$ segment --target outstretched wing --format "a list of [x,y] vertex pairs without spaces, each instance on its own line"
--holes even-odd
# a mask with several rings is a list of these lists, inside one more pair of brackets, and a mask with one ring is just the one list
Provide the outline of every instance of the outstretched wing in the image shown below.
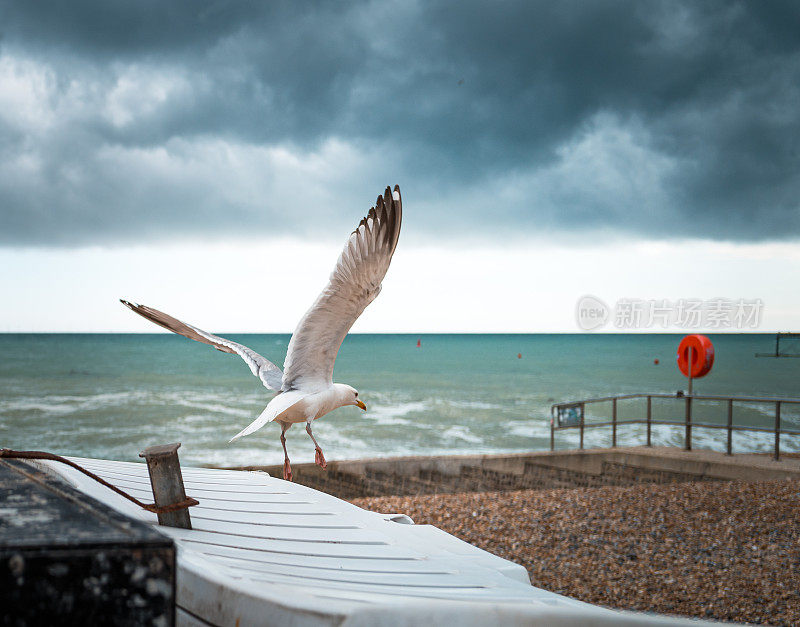
[[362,220],[347,242],[326,287],[299,323],[290,341],[284,367],[282,390],[325,388],[331,384],[335,359],[344,338],[353,324],[367,306],[377,297],[397,244],[402,220],[402,203],[399,187],[395,186],[393,193],[388,186],[384,195],[378,197],[375,205]]
[[275,390],[280,390],[283,376],[282,371],[274,364],[246,346],[206,332],[155,309],[119,299],[125,306],[154,323],[164,328],[193,340],[208,344],[220,351],[239,355],[245,362],[253,374],[259,378],[266,387]]

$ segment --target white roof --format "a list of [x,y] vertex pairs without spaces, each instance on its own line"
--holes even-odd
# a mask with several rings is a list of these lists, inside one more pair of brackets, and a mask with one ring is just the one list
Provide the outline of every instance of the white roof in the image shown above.
[[[449,623],[463,627],[470,625],[640,625],[686,623],[690,622],[603,609],[530,586],[525,568],[470,545],[430,525],[414,525],[406,516],[371,513],[327,494],[261,473],[182,467],[186,493],[201,502],[190,510],[193,530],[158,527],[175,540],[178,551],[177,600],[179,625],[237,625],[267,624],[294,625],[428,625]],[[70,458],[143,501],[153,501],[147,468],[144,463]],[[42,462],[81,491],[132,517],[156,525],[158,518],[64,464]]]

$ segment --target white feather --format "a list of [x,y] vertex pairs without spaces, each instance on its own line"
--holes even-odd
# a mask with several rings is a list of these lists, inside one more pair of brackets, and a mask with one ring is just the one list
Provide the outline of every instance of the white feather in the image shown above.
[[257,418],[249,425],[232,438],[229,443],[256,431],[289,409],[304,398],[307,394],[297,391],[290,391],[292,392],[281,393],[275,396]]

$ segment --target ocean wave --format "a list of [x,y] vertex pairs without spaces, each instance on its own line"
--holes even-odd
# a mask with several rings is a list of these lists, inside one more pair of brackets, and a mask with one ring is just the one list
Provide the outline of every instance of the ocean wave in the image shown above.
[[211,423],[218,424],[218,420],[214,416],[210,416],[207,414],[192,414],[179,418],[177,422],[180,424],[190,424],[192,425],[200,423]]
[[478,444],[484,442],[483,438],[473,434],[467,426],[459,425],[453,425],[441,433],[443,439],[459,439],[464,441]]
[[500,409],[504,409],[504,405],[479,401],[449,400],[446,399],[442,401],[446,404],[456,408],[467,409],[479,409],[483,410]]
[[91,412],[108,412],[110,416],[118,415],[120,408],[137,408],[158,407],[161,414],[165,408],[182,407],[205,411],[211,414],[232,416],[238,418],[245,418],[256,415],[257,408],[263,408],[269,402],[269,398],[256,395],[243,396],[235,393],[200,393],[191,389],[167,392],[142,389],[115,392],[91,393],[84,395],[27,395],[4,399],[0,399],[0,415],[24,414],[30,416],[56,417]]
[[428,407],[426,403],[418,401],[384,405],[373,403],[361,417],[366,420],[381,426],[398,425],[405,425],[412,424],[412,420],[402,417],[414,412],[424,412]]
[[256,417],[250,409],[242,409],[216,403],[201,402],[183,399],[175,402],[176,404],[185,407],[203,410],[215,414],[220,414],[232,416],[239,418]]
[[549,437],[549,423],[542,423],[544,422],[530,420],[530,421],[509,423],[506,427],[507,433],[515,436],[532,438],[535,437]]
[[102,410],[117,407],[142,400],[148,396],[144,391],[128,392],[102,393],[83,396],[48,395],[40,396],[23,396],[0,401],[0,413],[25,412],[36,412],[47,415],[65,415],[80,412]]

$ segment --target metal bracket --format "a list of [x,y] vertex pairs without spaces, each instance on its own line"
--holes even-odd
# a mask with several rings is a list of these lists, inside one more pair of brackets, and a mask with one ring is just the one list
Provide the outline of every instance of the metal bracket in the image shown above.
[[139,454],[147,463],[155,503],[157,507],[170,510],[157,512],[159,525],[192,529],[189,511],[185,505],[177,509],[172,510],[171,506],[179,506],[187,501],[177,450],[182,445],[178,443],[167,444],[149,447]]

